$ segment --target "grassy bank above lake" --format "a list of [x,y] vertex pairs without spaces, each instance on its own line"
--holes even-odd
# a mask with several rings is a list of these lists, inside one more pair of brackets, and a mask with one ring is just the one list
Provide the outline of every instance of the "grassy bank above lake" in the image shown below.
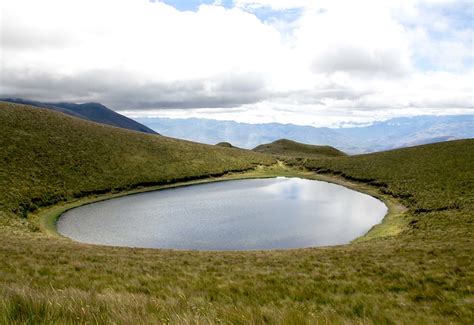
[[278,177],[299,178],[329,182],[344,186],[356,191],[371,195],[383,201],[388,209],[386,214],[382,223],[374,226],[368,233],[355,240],[360,242],[377,237],[388,236],[397,234],[406,229],[408,224],[411,219],[406,215],[406,208],[397,200],[390,196],[383,194],[373,187],[360,183],[350,182],[340,178],[329,177],[325,175],[321,175],[305,170],[292,168],[280,163],[269,166],[260,166],[252,170],[241,172],[234,172],[221,176],[163,185],[144,187],[125,191],[84,197],[59,203],[55,205],[39,209],[34,213],[30,213],[29,220],[39,226],[40,230],[45,233],[54,236],[62,236],[57,232],[56,224],[61,215],[69,210],[83,205],[140,193],[152,191],[164,190],[172,188],[203,184],[211,182],[220,182],[247,179],[257,179]]
[[[194,144],[171,139],[159,146],[146,136],[136,138],[133,132],[117,135],[115,129],[92,124],[80,128],[67,117],[33,114],[25,107],[18,111],[2,113],[0,175],[2,184],[0,230],[0,324],[53,323],[59,324],[88,323],[294,323],[370,323],[374,324],[449,323],[471,324],[474,320],[474,265],[473,167],[474,140],[458,141],[351,157],[288,160],[298,172],[316,171],[333,181],[349,182],[369,188],[376,194],[395,197],[407,206],[400,232],[380,233],[365,241],[342,246],[281,251],[231,252],[199,252],[107,247],[82,244],[38,231],[38,220],[31,212],[28,219],[20,217],[45,193],[61,193],[61,199],[74,200],[76,195],[95,195],[113,189],[120,191],[137,184],[148,185],[165,180],[176,181],[175,175],[203,175],[200,168],[213,173],[273,163],[274,159],[264,155],[247,155],[245,151]],[[276,165],[271,168],[256,168],[262,174],[290,175],[295,170]],[[78,145],[69,147],[69,137],[75,138]],[[141,155],[135,153],[140,148],[146,148]],[[120,167],[122,159],[130,168]],[[35,137],[41,146],[36,147]],[[113,175],[114,168],[120,177]]]

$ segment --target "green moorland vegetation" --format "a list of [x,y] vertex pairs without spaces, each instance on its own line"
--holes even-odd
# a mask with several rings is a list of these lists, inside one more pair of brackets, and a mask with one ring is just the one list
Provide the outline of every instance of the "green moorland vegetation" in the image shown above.
[[[472,324],[474,320],[474,218],[473,214],[474,178],[474,140],[463,140],[358,156],[317,159],[287,158],[286,165],[273,163],[273,158],[238,150],[208,146],[127,131],[79,120],[56,113],[2,104],[0,111],[1,152],[0,157],[0,324],[139,323],[301,323],[444,324],[451,323]],[[388,221],[398,224],[397,232],[371,231],[365,239],[343,246],[273,251],[221,252],[178,251],[111,247],[82,244],[38,229],[42,219],[67,204],[121,194],[128,190],[203,177],[207,174],[219,175],[229,170],[243,170],[260,164],[255,170],[242,174],[233,173],[230,177],[244,177],[282,175],[321,178],[350,184],[356,188],[368,188],[381,197],[388,197],[408,207],[404,213],[382,223],[381,230]]]
[[258,152],[270,154],[280,157],[317,158],[338,157],[347,155],[345,153],[333,147],[329,146],[324,146],[305,144],[286,139],[281,139],[270,143],[260,145],[251,150]]

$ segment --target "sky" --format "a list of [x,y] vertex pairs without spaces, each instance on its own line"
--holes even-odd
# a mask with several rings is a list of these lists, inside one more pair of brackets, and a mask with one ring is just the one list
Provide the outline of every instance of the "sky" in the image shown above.
[[332,127],[363,124],[394,117],[420,115],[474,114],[474,1],[430,1],[408,0],[395,1],[239,0],[165,1],[131,0],[2,0],[1,5],[0,97],[13,97],[44,101],[99,102],[130,117],[197,117],[253,123],[273,122]]

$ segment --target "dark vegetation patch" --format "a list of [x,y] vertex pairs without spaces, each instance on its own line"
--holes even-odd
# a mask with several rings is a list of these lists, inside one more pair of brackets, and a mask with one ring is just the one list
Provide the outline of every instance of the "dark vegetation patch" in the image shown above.
[[229,148],[233,148],[234,147],[231,143],[227,142],[220,142],[215,145],[218,146]]

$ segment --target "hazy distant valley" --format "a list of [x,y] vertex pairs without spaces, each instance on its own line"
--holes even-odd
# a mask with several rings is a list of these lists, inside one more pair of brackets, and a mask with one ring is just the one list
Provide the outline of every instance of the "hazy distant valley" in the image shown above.
[[285,138],[300,142],[318,145],[328,145],[333,146],[348,153],[364,153],[451,140],[467,138],[474,138],[474,115],[465,115],[451,116],[424,116],[396,118],[381,122],[376,122],[370,126],[345,128],[320,128],[290,124],[270,123],[266,124],[253,124],[195,118],[180,119],[160,118],[140,118],[136,120],[162,134],[168,136],[210,144],[226,141],[237,147],[250,149],[262,144]]

